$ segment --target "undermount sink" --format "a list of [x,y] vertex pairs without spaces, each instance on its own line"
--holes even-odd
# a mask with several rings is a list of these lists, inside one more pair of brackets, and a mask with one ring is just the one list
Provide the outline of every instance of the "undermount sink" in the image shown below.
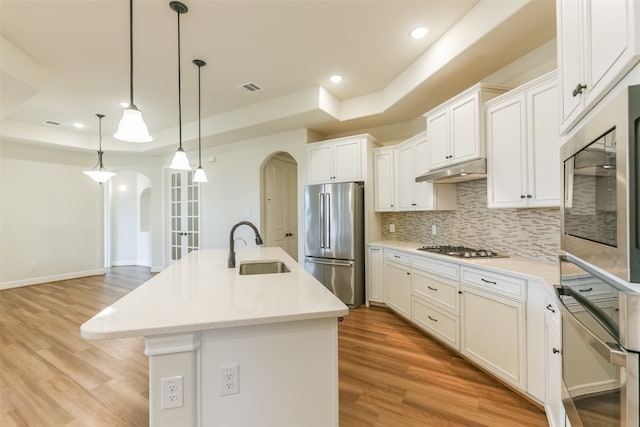
[[290,272],[289,268],[281,261],[248,261],[240,264],[239,269],[239,274],[242,275],[273,274],[280,273],[285,273]]

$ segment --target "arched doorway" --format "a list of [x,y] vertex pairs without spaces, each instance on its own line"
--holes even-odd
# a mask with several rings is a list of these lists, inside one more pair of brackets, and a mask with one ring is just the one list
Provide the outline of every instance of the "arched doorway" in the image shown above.
[[270,156],[263,164],[261,178],[262,183],[261,187],[262,193],[261,213],[265,246],[278,246],[285,250],[292,258],[298,260],[298,237],[297,162],[291,155],[285,152],[279,152]]
[[120,172],[109,181],[110,187],[109,214],[105,217],[109,219],[108,228],[110,232],[108,237],[109,241],[106,246],[108,248],[110,261],[107,267],[133,265],[151,267],[152,262],[151,247],[152,242],[151,235],[151,180],[146,176],[136,171],[126,170]]

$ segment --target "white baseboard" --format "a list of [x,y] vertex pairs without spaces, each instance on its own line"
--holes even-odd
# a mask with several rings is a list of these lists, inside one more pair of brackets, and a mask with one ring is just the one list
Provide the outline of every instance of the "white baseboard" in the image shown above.
[[165,267],[161,265],[159,266],[153,266],[152,264],[150,272],[153,273],[158,273],[164,270],[165,268]]
[[105,268],[101,268],[99,269],[91,270],[58,274],[18,280],[6,282],[0,282],[0,290],[33,285],[77,278],[105,274]]
[[148,267],[152,267],[151,262],[148,260],[126,260],[122,261],[112,261],[111,266],[115,267],[120,266],[137,266]]

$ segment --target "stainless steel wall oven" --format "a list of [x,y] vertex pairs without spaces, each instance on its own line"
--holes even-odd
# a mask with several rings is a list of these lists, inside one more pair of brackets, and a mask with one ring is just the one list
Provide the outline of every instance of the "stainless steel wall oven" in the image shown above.
[[640,415],[638,404],[639,399],[640,305],[640,294],[629,288],[627,284],[571,255],[560,256],[561,283],[556,289],[562,313],[562,365],[563,387],[562,394],[563,404],[572,427],[638,427]]
[[561,157],[564,174],[564,197],[562,213],[562,226],[561,245],[562,249],[628,282],[640,283],[640,85],[627,87],[610,101],[561,147]]

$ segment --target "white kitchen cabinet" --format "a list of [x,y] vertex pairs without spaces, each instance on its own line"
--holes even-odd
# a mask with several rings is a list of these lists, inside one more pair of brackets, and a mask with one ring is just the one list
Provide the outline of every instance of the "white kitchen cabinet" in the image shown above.
[[396,312],[408,320],[411,320],[411,269],[409,265],[409,256],[405,254],[385,249],[384,274],[384,281],[385,303]]
[[474,287],[462,284],[461,289],[461,313],[460,317],[461,333],[461,350],[462,354],[505,381],[522,390],[526,390],[525,365],[525,308],[523,302],[499,296]]
[[561,133],[566,133],[640,60],[640,4],[635,0],[585,0],[581,1],[556,1],[557,39],[557,47],[559,74]]
[[384,261],[382,248],[377,246],[369,246],[368,251],[368,259],[366,280],[367,284],[366,296],[367,301],[378,302],[383,302],[383,269]]
[[434,210],[452,210],[457,208],[457,187],[453,184],[436,184],[423,182],[419,183],[415,182],[415,177],[427,171],[428,158],[429,154],[426,133],[423,132],[396,146],[396,165],[398,188],[398,210],[403,211]]
[[562,363],[561,352],[561,316],[555,299],[550,290],[546,298],[545,312],[545,377],[546,392],[545,401],[545,410],[550,427],[564,427],[565,413],[561,398]]
[[357,136],[341,138],[327,141],[308,144],[307,150],[308,158],[308,184],[335,182],[342,182],[365,181],[366,175],[366,161],[367,139],[367,135],[357,135]]
[[486,103],[488,167],[487,181],[488,189],[488,208],[556,207],[560,205],[560,172],[558,123],[557,116],[557,89],[556,72],[551,72]]
[[485,156],[484,119],[484,103],[490,99],[506,91],[507,88],[479,83],[434,109],[425,114],[427,125],[427,138],[429,142],[428,170],[440,168]]
[[374,150],[374,181],[375,207],[375,211],[392,211],[396,210],[395,183],[394,150],[396,149],[389,147],[379,148]]

